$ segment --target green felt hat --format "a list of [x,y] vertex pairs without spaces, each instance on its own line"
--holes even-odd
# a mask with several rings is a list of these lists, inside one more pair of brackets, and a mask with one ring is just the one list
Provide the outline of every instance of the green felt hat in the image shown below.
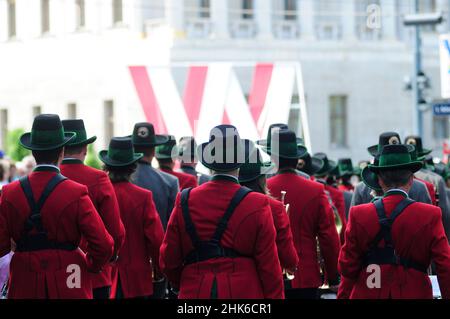
[[298,140],[295,133],[293,131],[286,129],[282,129],[280,130],[276,130],[272,135],[272,140],[270,148],[265,149],[268,154],[281,158],[288,159],[298,159],[302,158],[306,155],[307,151],[306,147],[298,144]]
[[275,165],[270,162],[263,162],[263,160],[259,150],[254,143],[249,140],[244,140],[245,146],[248,150],[249,157],[245,162],[240,168],[239,173],[239,182],[249,182],[258,178],[263,175],[265,175],[273,172]]
[[161,135],[155,134],[155,132],[153,124],[145,122],[135,124],[133,132],[131,136],[133,145],[136,146],[143,146],[152,147],[164,144],[168,141],[168,135]]
[[431,153],[432,151],[433,150],[423,148],[422,137],[412,135],[405,138],[405,143],[403,144],[410,145],[411,145],[415,147],[417,151],[417,156],[418,158],[423,157]]
[[298,160],[298,162],[297,169],[307,174],[312,176],[323,168],[324,164],[323,160],[319,159],[320,158],[313,157],[307,152],[303,157]]
[[78,146],[87,145],[95,142],[97,138],[96,136],[95,136],[88,138],[87,137],[86,129],[85,128],[84,121],[80,119],[77,119],[73,120],[63,120],[62,123],[63,127],[66,132],[75,132],[76,134],[76,138],[67,144],[67,146]]
[[[382,189],[378,182],[378,178],[377,174],[371,171],[368,166],[367,166],[362,169],[361,174],[361,179],[365,185],[372,189],[376,191],[382,191]],[[378,165],[379,162],[377,158],[375,158],[374,163],[374,165]]]
[[[273,133],[277,130],[287,130],[289,129],[288,125],[287,125],[283,123],[276,123],[270,125],[268,130],[267,137],[266,139],[258,140],[256,143],[261,146],[264,150],[270,149],[271,145],[272,137]],[[303,145],[304,143],[303,139],[297,137],[297,144]]]
[[63,147],[76,138],[76,133],[72,132],[65,132],[61,122],[59,116],[54,114],[42,114],[35,117],[31,132],[28,132],[22,135],[19,140],[20,145],[27,149],[35,151],[45,151],[57,149]]
[[313,156],[316,158],[321,159],[324,163],[322,169],[315,173],[315,176],[322,176],[326,175],[330,173],[334,170],[337,169],[337,164],[335,161],[331,160],[330,161],[325,153],[317,153]]
[[371,171],[375,173],[385,170],[406,169],[416,172],[422,168],[422,162],[416,160],[412,160],[411,154],[407,146],[402,144],[397,145],[388,145],[384,146],[379,157],[379,164],[369,164],[368,167]]
[[[401,140],[399,134],[395,132],[385,132],[379,135],[379,143],[376,145],[371,146],[367,149],[370,154],[374,157],[378,157],[381,152],[382,148],[386,145],[396,145],[401,144]],[[409,150],[410,151],[411,151],[413,146],[408,146]]]
[[174,159],[178,157],[179,153],[178,146],[177,148],[175,136],[171,135],[167,135],[168,141],[165,143],[161,145],[156,147],[155,157],[158,159]]
[[113,137],[110,142],[108,150],[103,150],[99,152],[99,157],[102,162],[109,166],[117,167],[121,167],[130,165],[136,162],[144,156],[140,153],[135,153],[132,141],[129,137]]
[[356,174],[355,173],[355,170],[353,166],[352,160],[349,158],[340,158],[342,159],[338,159],[338,165],[339,177],[347,176]]

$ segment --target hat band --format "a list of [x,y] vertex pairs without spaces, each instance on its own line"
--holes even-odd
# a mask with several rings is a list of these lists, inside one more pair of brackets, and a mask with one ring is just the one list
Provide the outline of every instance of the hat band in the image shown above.
[[134,158],[134,153],[132,149],[118,149],[110,148],[108,151],[108,157],[116,161],[123,162],[128,162],[133,160]]
[[87,134],[85,130],[66,130],[66,132],[72,132],[76,133],[76,139],[71,143],[76,143],[81,141],[85,141],[87,138]]
[[59,144],[64,142],[64,132],[62,128],[55,130],[35,130],[31,132],[31,143],[37,145],[48,145]]
[[298,147],[296,143],[294,142],[293,144],[292,142],[286,143],[280,142],[280,147],[279,154],[282,155],[289,156],[293,156],[297,155]]
[[379,166],[387,166],[398,165],[407,164],[411,162],[411,157],[409,153],[396,153],[394,154],[385,154],[380,156],[379,162]]

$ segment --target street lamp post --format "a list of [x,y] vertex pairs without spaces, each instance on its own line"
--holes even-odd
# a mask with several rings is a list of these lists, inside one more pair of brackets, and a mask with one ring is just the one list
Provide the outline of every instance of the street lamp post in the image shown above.
[[414,7],[413,7],[415,14],[405,16],[403,22],[405,26],[410,26],[414,27],[414,54],[413,73],[411,86],[413,93],[413,119],[414,131],[418,136],[423,136],[423,122],[421,105],[424,101],[423,94],[424,86],[419,82],[423,76],[422,67],[421,36],[420,27],[423,25],[433,25],[441,23],[443,19],[442,17],[442,13],[419,14],[419,0],[414,0]]

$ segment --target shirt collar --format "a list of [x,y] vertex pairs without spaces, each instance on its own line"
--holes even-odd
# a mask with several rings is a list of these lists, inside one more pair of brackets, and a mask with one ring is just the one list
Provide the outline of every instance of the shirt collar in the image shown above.
[[33,172],[41,172],[45,171],[50,172],[55,172],[60,173],[60,169],[56,166],[51,164],[39,164],[41,165],[37,165],[33,170]]
[[237,177],[232,175],[226,174],[215,174],[212,178],[211,180],[214,181],[220,180],[224,180],[234,182],[234,183],[239,184],[239,181]]
[[74,158],[64,158],[62,162],[62,164],[84,164],[81,160]]
[[399,189],[393,188],[395,189],[391,189],[386,192],[383,197],[386,197],[392,195],[401,195],[405,197],[405,198],[409,198],[408,193],[401,189]]

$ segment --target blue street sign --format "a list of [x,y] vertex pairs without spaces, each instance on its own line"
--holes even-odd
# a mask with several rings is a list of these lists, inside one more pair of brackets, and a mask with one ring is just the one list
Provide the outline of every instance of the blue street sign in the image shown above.
[[450,102],[442,102],[438,103],[434,103],[433,105],[433,109],[434,115],[441,116],[450,116]]

